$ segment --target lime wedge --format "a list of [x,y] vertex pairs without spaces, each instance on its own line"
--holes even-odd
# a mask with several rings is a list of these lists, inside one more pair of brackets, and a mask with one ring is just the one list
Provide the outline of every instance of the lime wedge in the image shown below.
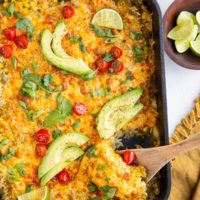
[[179,53],[183,53],[187,51],[189,49],[190,45],[190,41],[194,41],[196,39],[198,32],[198,25],[195,25],[192,33],[187,39],[178,41],[175,41],[175,45],[176,49]]
[[183,23],[189,19],[192,19],[195,24],[197,23],[195,15],[194,15],[190,12],[186,11],[182,11],[179,15],[177,19],[177,25],[179,25]]
[[200,12],[199,10],[196,14],[196,20],[200,26]]
[[192,33],[193,32],[194,24],[192,20],[190,20],[192,19],[188,20],[183,23],[182,23],[174,28],[169,32],[168,37],[169,38],[173,40],[184,40],[188,38]]
[[116,29],[122,30],[123,28],[123,22],[122,18],[118,12],[113,9],[103,9],[99,11],[98,11],[94,16],[92,20],[92,24],[100,26],[105,27]]
[[199,57],[200,57],[200,40],[196,41],[191,41],[190,43],[190,47],[193,53]]
[[42,188],[37,190],[34,190],[28,193],[24,194],[20,196],[18,196],[18,200],[49,200],[49,193],[50,195],[49,188],[46,186]]

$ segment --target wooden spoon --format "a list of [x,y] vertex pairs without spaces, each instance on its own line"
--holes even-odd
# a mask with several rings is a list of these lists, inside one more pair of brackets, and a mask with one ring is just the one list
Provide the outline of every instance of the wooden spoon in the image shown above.
[[[188,152],[197,148],[200,148],[200,133],[196,135],[191,137],[185,140],[172,145],[168,145],[164,146],[151,148],[137,149],[130,149],[130,151],[132,151],[136,154],[137,158],[136,162],[134,163],[143,166],[146,168],[147,172],[146,182],[149,182],[158,171],[163,167],[170,161],[176,157],[180,155]],[[125,151],[127,151],[127,149],[122,151],[117,151],[117,153],[121,154]]]

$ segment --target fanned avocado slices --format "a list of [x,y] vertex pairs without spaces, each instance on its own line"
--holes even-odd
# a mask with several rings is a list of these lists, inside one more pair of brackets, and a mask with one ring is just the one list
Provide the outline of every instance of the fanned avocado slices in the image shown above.
[[108,139],[114,135],[114,133],[122,128],[132,119],[143,109],[143,105],[141,103],[137,103],[139,99],[142,95],[142,89],[138,88],[137,88],[113,99],[108,102],[104,105],[97,118],[97,129],[99,133],[101,138]]
[[58,164],[63,162],[68,160],[71,161],[72,161],[71,156],[73,157],[73,154],[68,156],[65,161],[65,157],[63,153],[64,153],[66,149],[74,147],[78,149],[76,149],[82,156],[82,150],[81,150],[77,147],[80,146],[87,142],[89,138],[81,133],[71,132],[72,133],[67,133],[60,136],[55,140],[52,143],[49,147],[48,150],[43,158],[38,170],[38,177],[41,178]]
[[66,167],[68,166],[75,160],[84,154],[84,153],[80,148],[76,147],[71,147],[66,149],[65,149],[62,155],[60,162],[57,164],[43,176],[40,182],[40,185],[43,186],[52,178]]
[[46,59],[51,63],[57,67],[80,76],[85,80],[89,80],[95,78],[96,76],[95,72],[89,68],[85,62],[81,59],[77,59],[67,54],[62,47],[61,41],[65,34],[67,30],[63,21],[57,25],[57,26],[53,35],[48,29],[43,30],[43,31],[41,35],[41,45],[42,51]]

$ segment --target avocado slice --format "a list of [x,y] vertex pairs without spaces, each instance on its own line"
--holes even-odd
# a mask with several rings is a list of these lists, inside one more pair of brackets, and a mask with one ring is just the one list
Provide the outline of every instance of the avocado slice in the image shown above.
[[58,23],[54,31],[53,36],[52,45],[52,49],[55,55],[61,58],[69,58],[70,56],[66,53],[62,47],[62,40],[64,36],[65,36],[68,31],[64,22],[65,21],[60,21],[62,22]]
[[142,89],[138,88],[137,88],[122,95],[114,98],[104,105],[97,118],[97,129],[99,133],[101,138],[108,139],[114,135],[114,133],[122,128],[143,109],[143,105],[140,103],[135,103],[138,101],[142,94]]
[[53,36],[51,32],[47,29],[46,29],[42,32],[41,37],[41,45],[42,51],[46,59],[51,63],[59,68],[67,71],[78,75],[82,77],[83,79],[87,80],[95,78],[96,76],[95,72],[88,67],[85,62],[81,59],[77,59],[73,57],[69,56],[65,58],[59,57],[55,55],[51,48],[51,43],[53,39]]
[[72,133],[67,133],[60,136],[55,140],[52,143],[49,147],[44,157],[43,158],[41,163],[38,169],[38,177],[40,178],[42,177],[51,169],[57,164],[61,161],[64,150],[70,147],[75,145],[80,146],[87,142],[89,138],[81,133],[71,132]]
[[52,178],[56,175],[66,167],[68,166],[75,160],[84,154],[84,152],[79,148],[75,147],[71,147],[66,149],[65,149],[63,153],[62,152],[62,157],[59,163],[57,164],[45,174],[42,178],[40,182],[40,185],[43,186]]

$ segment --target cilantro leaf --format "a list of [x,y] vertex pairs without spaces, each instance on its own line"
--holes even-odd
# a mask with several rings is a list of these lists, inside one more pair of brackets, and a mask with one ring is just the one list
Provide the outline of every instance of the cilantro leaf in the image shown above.
[[7,176],[6,177],[8,181],[8,182],[13,183],[16,181],[19,182],[21,181],[19,174],[16,168],[8,168],[7,172]]
[[5,146],[9,143],[9,140],[7,139],[2,139],[4,140],[0,141],[0,147]]
[[87,149],[86,154],[87,157],[92,157],[97,158],[98,157],[97,148],[96,146],[91,146]]
[[1,155],[0,157],[0,161],[7,161],[11,159],[14,155],[15,154],[15,150],[13,148],[9,148],[8,150],[8,154]]
[[57,129],[55,129],[52,133],[52,137],[55,139],[61,135],[61,130]]
[[20,175],[25,176],[26,174],[25,169],[24,171],[25,164],[21,163],[17,164],[13,167],[18,171],[18,172]]
[[24,109],[27,109],[27,105],[22,101],[19,101],[19,105]]
[[25,190],[25,193],[28,193],[32,191],[32,185],[28,185]]
[[98,26],[93,24],[91,24],[90,27],[91,30],[95,32],[97,37],[102,37],[103,38],[104,37],[113,38],[114,36],[112,33],[111,29],[108,28],[102,29]]
[[79,43],[82,39],[80,36],[75,36],[71,38],[70,37],[70,42],[73,44]]
[[136,33],[136,32],[132,30],[130,33],[130,38],[133,40],[141,40],[142,38],[142,33]]
[[29,19],[23,18],[21,19],[19,19],[16,24],[17,29],[19,29],[21,31],[26,31],[27,33],[28,38],[30,41],[33,37],[34,31],[34,27],[32,23]]
[[78,119],[77,121],[72,124],[72,127],[75,129],[79,128],[81,123],[81,119]]
[[114,197],[114,196],[116,192],[116,188],[112,187],[108,185],[106,185],[104,186],[99,188],[102,192],[103,190],[104,195],[103,193],[103,198],[101,199],[105,200],[108,200]]
[[12,57],[12,60],[11,60],[13,68],[16,69],[17,69],[17,59],[14,57]]
[[103,57],[104,61],[109,62],[113,61],[114,59],[112,54],[103,54],[102,57]]
[[31,110],[26,113],[28,120],[33,121],[42,115],[44,112],[45,111],[41,110],[35,111]]
[[98,188],[95,184],[91,182],[88,187],[90,192],[94,192],[98,190]]

